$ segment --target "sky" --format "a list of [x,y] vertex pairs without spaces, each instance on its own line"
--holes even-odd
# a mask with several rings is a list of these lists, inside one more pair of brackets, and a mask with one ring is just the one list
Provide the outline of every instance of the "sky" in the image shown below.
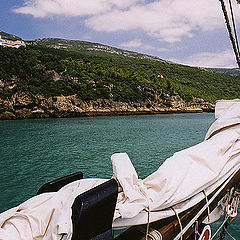
[[[237,67],[235,59],[226,28],[219,0],[102,0],[0,0],[0,30],[16,35],[26,40],[51,37],[80,40],[100,43],[120,48],[160,57],[160,58],[178,63],[194,66],[203,67],[223,67],[232,68]],[[232,0],[237,23],[240,23],[240,9],[235,0]]]

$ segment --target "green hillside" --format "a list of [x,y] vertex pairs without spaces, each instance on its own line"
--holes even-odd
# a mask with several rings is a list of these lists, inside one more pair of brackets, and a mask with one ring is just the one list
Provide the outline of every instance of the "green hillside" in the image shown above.
[[206,70],[208,70],[212,72],[226,74],[233,76],[240,76],[240,70],[237,68],[231,68],[233,69],[227,68],[206,68]]
[[1,97],[5,98],[10,96],[17,91],[27,91],[34,94],[41,94],[45,96],[68,95],[77,94],[80,99],[87,100],[94,100],[99,98],[112,99],[115,101],[137,101],[156,100],[157,96],[164,97],[165,94],[174,95],[179,95],[184,99],[189,101],[194,97],[198,97],[211,102],[221,98],[229,99],[239,97],[240,89],[240,78],[221,74],[212,73],[201,69],[165,62],[146,59],[133,58],[111,55],[100,55],[91,53],[62,50],[35,45],[20,49],[0,48],[0,80],[5,81],[15,81],[16,83],[13,88],[1,92]]
[[15,40],[23,40],[21,38],[12,34],[9,34],[0,30],[0,34],[2,38],[2,39]]
[[[207,101],[213,102],[218,99],[226,99],[239,98],[240,92],[240,77],[216,73],[203,69],[176,64],[165,61],[159,58],[95,43],[73,40],[47,38],[27,42],[27,47],[16,49],[0,47],[0,83],[3,82],[4,88],[0,89],[0,97],[3,98],[11,97],[14,93],[21,91],[47,96],[71,95],[75,94],[83,100],[110,99],[114,101],[132,102],[147,101],[157,101],[167,96],[178,95],[187,101],[191,101],[193,97],[201,98]],[[19,37],[0,31],[0,35],[4,38],[13,39],[20,39]],[[220,71],[218,68],[213,71]]]
[[46,38],[42,39],[38,39],[33,41],[29,41],[28,44],[34,46],[38,46],[50,48],[59,49],[69,51],[75,51],[81,53],[93,53],[97,55],[108,55],[121,56],[133,58],[145,59],[149,59],[154,60],[163,61],[162,59],[148,55],[130,51],[117,48],[105,45],[98,43],[94,43],[85,41],[73,40],[64,39],[52,38]]

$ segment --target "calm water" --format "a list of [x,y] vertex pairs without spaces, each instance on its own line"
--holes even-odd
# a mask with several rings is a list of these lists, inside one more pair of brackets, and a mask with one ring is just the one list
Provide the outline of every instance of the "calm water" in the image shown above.
[[[214,120],[214,115],[210,113],[203,114],[180,114],[158,115],[128,116],[99,117],[89,118],[49,119],[10,121],[0,121],[0,137],[1,141],[0,150],[1,163],[0,176],[1,181],[0,204],[0,212],[12,207],[33,196],[42,184],[59,177],[78,171],[83,171],[85,178],[91,177],[110,178],[112,175],[112,171],[110,157],[113,153],[127,151],[141,179],[145,177],[157,169],[164,160],[175,152],[198,143],[203,140],[208,128]],[[240,239],[240,229],[239,218],[229,227],[230,231],[236,239]]]

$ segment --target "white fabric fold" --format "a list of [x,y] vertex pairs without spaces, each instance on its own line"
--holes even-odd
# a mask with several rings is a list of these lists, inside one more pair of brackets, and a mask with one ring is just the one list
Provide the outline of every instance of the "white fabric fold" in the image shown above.
[[[123,218],[116,219],[114,223],[114,227],[123,227],[128,225],[141,224],[146,223],[146,211],[143,210],[148,206],[150,211],[154,212],[153,216],[165,217],[173,215],[173,213],[164,214],[169,207],[179,204],[185,209],[183,206],[188,205],[189,200],[204,190],[209,189],[213,186],[217,187],[221,183],[230,175],[240,167],[240,100],[235,100],[227,101],[218,101],[216,105],[216,120],[210,128],[206,136],[205,141],[192,147],[176,153],[162,164],[157,171],[153,173],[145,179],[143,181],[144,196],[146,196],[145,203],[142,198],[138,198],[138,193],[130,201],[126,196],[117,205],[117,209],[120,213],[120,217],[122,208],[133,209],[134,214],[136,209],[132,208],[132,202],[138,203],[138,208],[142,205],[142,211],[133,218],[131,213]],[[140,192],[142,190],[134,188],[134,192]],[[122,154],[116,157],[120,161]],[[159,209],[163,212],[156,213]],[[122,181],[118,176],[118,182]],[[193,199],[192,204],[197,203]],[[205,197],[201,196],[198,201]],[[116,160],[114,164],[119,164]],[[120,178],[125,176],[120,175]],[[123,201],[124,206],[121,205]],[[131,189],[131,186],[127,186]],[[132,219],[130,220],[130,215]]]
[[[174,214],[170,207],[174,205],[175,209],[180,212],[185,210],[192,206],[204,198],[202,191],[203,189],[208,194],[222,183],[235,172],[240,168],[240,100],[218,101],[216,105],[216,120],[210,128],[206,136],[205,141],[187,149],[176,153],[165,161],[155,172],[143,180],[139,179],[137,173],[126,152],[113,154],[111,158],[114,176],[122,187],[123,192],[119,194],[114,219],[113,226],[116,228],[128,227],[132,225],[147,223],[147,214],[146,209],[150,210],[150,221],[155,221],[159,219],[168,217]],[[71,207],[74,200],[78,195],[108,180],[106,179],[85,179],[68,184],[56,193],[47,193],[36,196],[21,204],[17,207],[0,214],[0,240],[24,240],[28,239],[47,240],[64,240],[71,239],[72,232],[71,215]]]
[[[113,169],[114,178],[117,179],[123,190],[123,193],[119,193],[118,200],[117,210],[122,218],[130,218],[136,216],[138,213],[149,205],[146,186],[144,186],[143,181],[139,179],[137,173],[128,156],[127,153],[121,153],[117,154],[113,154],[111,158]],[[128,207],[125,207],[127,203]],[[115,213],[115,219],[117,216]]]
[[216,120],[211,126],[208,131],[205,137],[205,141],[206,140],[216,133],[222,129],[235,125],[240,124],[240,102],[239,98],[234,100],[220,100],[216,102],[215,112],[215,116]]
[[56,193],[44,193],[31,198],[18,206],[0,214],[0,240],[66,240],[71,239],[72,234],[71,211],[71,207],[75,198],[80,194],[108,180],[106,179],[85,179],[73,182],[65,186]]

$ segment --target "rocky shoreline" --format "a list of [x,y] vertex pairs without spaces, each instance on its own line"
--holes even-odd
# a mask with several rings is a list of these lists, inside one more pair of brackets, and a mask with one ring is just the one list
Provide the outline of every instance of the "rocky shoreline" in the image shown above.
[[141,102],[132,102],[128,103],[122,102],[117,102],[106,99],[98,99],[94,101],[83,101],[75,95],[69,96],[59,96],[47,98],[41,95],[35,95],[23,92],[16,92],[11,98],[5,99],[0,99],[0,120],[20,119],[37,118],[59,118],[70,117],[93,116],[127,115],[146,114],[175,113],[187,113],[210,112],[214,111],[214,105],[199,98],[195,98],[190,102],[186,102],[178,96],[170,96],[166,94],[156,102],[151,101]]

